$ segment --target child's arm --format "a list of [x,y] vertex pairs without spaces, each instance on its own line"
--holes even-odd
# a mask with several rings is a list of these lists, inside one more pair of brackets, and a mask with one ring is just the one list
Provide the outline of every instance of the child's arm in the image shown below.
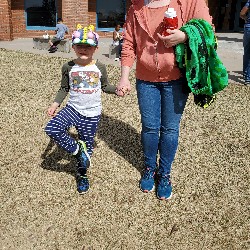
[[244,20],[246,21],[247,19],[248,7],[246,6],[244,6],[241,11],[240,13],[240,17]]
[[102,63],[98,61],[97,60],[96,65],[99,69],[100,70],[102,75],[100,81],[101,81],[101,85],[102,91],[106,92],[104,93],[115,94],[115,89],[117,88],[113,85],[111,85],[109,84],[107,72],[105,64]]
[[56,24],[55,33],[56,35],[59,29],[58,24]]
[[48,109],[47,114],[51,117],[53,117],[54,116],[57,109],[61,104],[66,97],[68,93],[70,88],[69,83],[69,67],[72,67],[71,63],[73,63],[74,62],[71,62],[64,64],[62,68],[62,73],[61,86],[58,91],[53,103],[51,105]]
[[74,63],[75,62],[71,61],[69,62],[64,64],[62,68],[62,75],[61,82],[61,86],[58,91],[56,96],[54,102],[57,102],[59,105],[60,106],[63,101],[66,97],[70,89],[69,82],[69,73],[70,69]]
[[115,41],[119,40],[115,31],[113,31],[113,41]]

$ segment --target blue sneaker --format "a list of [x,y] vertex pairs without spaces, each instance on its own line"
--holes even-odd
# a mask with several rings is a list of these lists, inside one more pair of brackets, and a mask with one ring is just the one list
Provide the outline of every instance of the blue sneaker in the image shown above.
[[83,194],[87,192],[89,189],[89,182],[88,178],[86,174],[85,175],[81,175],[77,174],[76,180],[77,184],[77,192],[78,190],[79,194]]
[[155,186],[155,170],[150,168],[146,168],[142,177],[140,181],[140,188],[143,192],[147,193],[153,191]]
[[91,167],[90,166],[90,162],[91,163],[89,154],[88,154],[86,145],[83,141],[79,140],[78,142],[79,148],[79,150],[76,156],[77,161],[78,165],[78,170],[79,168],[87,170],[87,168]]
[[87,154],[87,149],[86,144],[82,141],[78,141],[79,149],[79,150],[76,156],[75,156],[77,160],[77,171],[76,178],[77,186],[77,190],[80,194],[85,193],[88,191],[89,187],[89,181],[87,175],[87,170],[90,166],[90,157],[88,153]]
[[167,175],[159,175],[158,177],[157,194],[157,198],[159,198],[161,200],[167,200],[171,198],[172,194],[172,187],[170,178],[170,174],[165,174]]

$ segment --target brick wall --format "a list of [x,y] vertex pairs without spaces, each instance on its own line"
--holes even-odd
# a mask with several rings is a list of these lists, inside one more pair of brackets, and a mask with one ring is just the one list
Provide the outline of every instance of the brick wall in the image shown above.
[[[70,31],[73,31],[78,23],[83,24],[81,25],[86,26],[92,23],[95,27],[96,25],[96,0],[75,0],[74,2],[71,0],[62,0],[62,16],[65,24],[69,27]],[[102,37],[112,37],[112,32],[98,32],[101,38]],[[127,0],[127,5],[126,3],[127,8],[127,10],[131,3],[131,0]]]
[[[26,29],[25,11],[24,0],[0,0],[0,40],[10,40],[18,38],[34,37],[43,35],[45,31],[27,30]],[[96,0],[58,0],[58,17],[62,17],[65,24],[70,28],[70,33],[76,28],[76,24],[80,23],[85,26],[91,24],[96,25]],[[100,37],[112,37],[112,32],[99,32]],[[127,0],[127,9],[130,4],[131,0]],[[49,31],[49,35],[54,35],[54,31]]]
[[62,17],[64,21],[64,23],[68,26],[71,31],[73,31],[78,23],[84,25],[87,23],[88,19],[88,0],[73,0],[75,1],[69,0],[62,0]]
[[25,21],[24,2],[24,0],[14,0],[16,1],[11,1],[11,5],[12,21],[13,38],[20,37],[25,37],[27,30],[26,32]]
[[[24,0],[12,0],[11,3],[11,8],[12,24],[13,39],[19,38],[23,38],[30,37],[40,36],[44,34],[44,31],[26,30],[25,10],[24,4]],[[51,35],[53,33],[52,31]]]
[[11,40],[13,39],[12,32],[11,15],[11,7],[10,0],[1,0],[0,3],[0,40]]

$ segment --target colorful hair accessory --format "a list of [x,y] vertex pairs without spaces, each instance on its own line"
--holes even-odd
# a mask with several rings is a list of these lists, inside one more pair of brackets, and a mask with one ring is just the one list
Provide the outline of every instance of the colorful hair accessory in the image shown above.
[[82,25],[81,24],[77,24],[76,30],[77,29],[78,30],[82,29]]
[[90,30],[88,31],[94,31],[95,28],[94,25],[89,25],[88,29]]
[[87,26],[89,27],[84,27],[84,28],[79,24],[77,24],[77,30],[73,32],[72,37],[72,44],[88,44],[92,46],[96,46],[98,45],[99,35],[95,32],[94,31],[95,27],[92,25]]

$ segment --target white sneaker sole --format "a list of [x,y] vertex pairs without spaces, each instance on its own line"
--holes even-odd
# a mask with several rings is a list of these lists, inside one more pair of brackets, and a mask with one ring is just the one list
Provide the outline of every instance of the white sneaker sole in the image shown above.
[[149,193],[154,191],[155,189],[155,184],[151,190],[143,190],[141,187],[140,185],[140,190],[145,193]]
[[167,200],[171,199],[172,195],[172,192],[169,197],[165,198],[167,197],[160,197],[158,196],[156,197],[160,200]]

